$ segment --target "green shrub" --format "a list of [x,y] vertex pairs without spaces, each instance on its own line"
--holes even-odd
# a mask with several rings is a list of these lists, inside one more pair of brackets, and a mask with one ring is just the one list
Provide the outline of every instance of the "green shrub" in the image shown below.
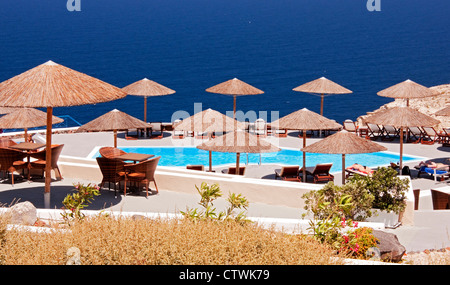
[[247,222],[245,212],[243,211],[235,215],[234,212],[235,209],[247,209],[249,203],[247,199],[240,194],[230,193],[227,202],[229,203],[229,207],[224,211],[216,213],[216,208],[213,207],[213,201],[222,196],[222,194],[219,185],[215,183],[215,184],[210,185],[202,181],[200,188],[195,186],[197,190],[201,197],[199,204],[205,209],[203,211],[196,208],[191,209],[187,209],[186,212],[180,211],[185,217],[191,219],[192,221],[207,220],[215,219],[216,220],[225,220],[234,219],[235,221],[244,223]]
[[397,214],[405,210],[406,204],[406,195],[409,185],[409,180],[400,178],[396,170],[390,167],[382,167],[375,171],[371,177],[356,175],[349,179],[349,183],[358,183],[361,190],[363,188],[369,191],[373,196],[372,208],[383,210],[387,212],[394,212]]

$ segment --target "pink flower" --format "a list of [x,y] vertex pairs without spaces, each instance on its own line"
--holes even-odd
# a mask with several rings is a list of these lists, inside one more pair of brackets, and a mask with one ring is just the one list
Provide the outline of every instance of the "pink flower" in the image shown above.
[[344,242],[347,243],[348,243],[349,239],[348,236],[344,235],[343,234]]
[[355,228],[358,227],[358,222],[354,222],[354,226]]

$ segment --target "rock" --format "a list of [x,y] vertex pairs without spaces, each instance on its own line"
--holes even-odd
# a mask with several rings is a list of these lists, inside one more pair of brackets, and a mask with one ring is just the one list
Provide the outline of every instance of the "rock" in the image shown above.
[[11,207],[9,211],[11,215],[11,223],[15,224],[34,225],[37,219],[37,212],[36,208],[31,202],[27,201],[19,203],[18,203]]
[[400,262],[402,258],[406,251],[406,248],[400,244],[396,235],[391,233],[388,233],[374,229],[373,234],[379,240],[377,246],[380,251],[381,259],[385,261]]
[[67,251],[66,256],[67,254],[68,259],[66,263],[66,265],[81,265],[81,253],[79,248],[75,247],[70,247]]

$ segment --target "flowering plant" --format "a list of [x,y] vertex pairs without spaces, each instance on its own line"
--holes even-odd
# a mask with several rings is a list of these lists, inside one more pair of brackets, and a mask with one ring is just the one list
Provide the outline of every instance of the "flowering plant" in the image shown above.
[[100,189],[97,185],[89,183],[86,187],[84,184],[79,183],[74,185],[74,189],[75,193],[71,195],[70,194],[66,196],[62,203],[65,206],[61,209],[69,210],[69,212],[63,211],[65,212],[61,214],[68,223],[69,218],[73,219],[75,218],[79,220],[83,219],[85,215],[81,213],[81,209],[87,207],[92,201],[94,197],[100,195]]

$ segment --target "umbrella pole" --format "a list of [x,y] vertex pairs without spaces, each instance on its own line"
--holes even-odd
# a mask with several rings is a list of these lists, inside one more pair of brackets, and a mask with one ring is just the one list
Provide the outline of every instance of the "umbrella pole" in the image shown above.
[[[306,182],[307,178],[306,180],[306,154],[307,153],[303,152],[303,179],[304,181],[302,182]],[[303,148],[307,147],[306,146],[306,130],[303,130]]]
[[[145,96],[144,99],[144,122],[147,123],[147,96]],[[147,137],[147,129],[148,128],[144,129],[144,137]]]
[[147,96],[145,96],[144,99],[144,122],[148,123],[147,122]]
[[403,146],[403,127],[401,127],[400,130],[400,155],[399,170],[401,174],[402,166],[402,162]]
[[45,182],[44,201],[44,205],[46,209],[50,208],[50,195],[51,173],[51,152],[52,124],[52,114],[53,108],[51,107],[47,107],[47,117],[46,138],[46,155],[45,176]]
[[[322,94],[321,97],[321,102],[320,115],[323,116],[323,112],[324,100],[324,94]],[[322,130],[319,130],[319,137],[322,137]]]
[[346,184],[345,183],[345,154],[342,154],[342,185]]
[[212,151],[209,151],[209,172],[212,172]]
[[235,119],[236,109],[236,95],[233,95],[233,119]]
[[117,130],[114,130],[114,147],[117,148]]
[[28,139],[27,128],[24,128],[24,141],[27,142],[28,142]]
[[239,168],[240,162],[239,164],[240,157],[240,153],[237,153],[236,156],[237,156],[236,159],[236,175],[239,175]]

